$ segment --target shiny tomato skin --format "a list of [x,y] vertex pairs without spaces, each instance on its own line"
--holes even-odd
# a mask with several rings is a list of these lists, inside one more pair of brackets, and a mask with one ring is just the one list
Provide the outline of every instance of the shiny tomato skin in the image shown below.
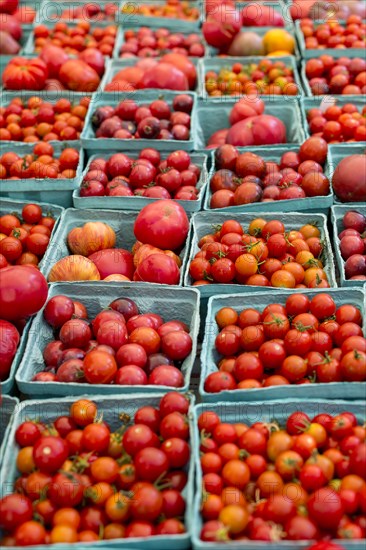
[[48,290],[47,282],[43,275],[35,267],[21,266],[11,266],[1,269],[1,278],[0,301],[1,317],[6,320],[12,321],[24,318],[34,314],[43,306],[47,298]]

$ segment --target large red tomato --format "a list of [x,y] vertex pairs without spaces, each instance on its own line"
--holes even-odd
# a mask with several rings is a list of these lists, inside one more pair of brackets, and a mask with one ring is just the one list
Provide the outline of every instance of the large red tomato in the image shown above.
[[179,269],[175,261],[167,255],[162,253],[154,254],[147,257],[138,267],[135,273],[134,280],[139,281],[163,284],[174,285],[179,283],[179,278],[180,274]]
[[175,67],[171,64],[162,62],[157,64],[156,66],[146,71],[143,76],[140,83],[142,88],[150,88],[167,89],[181,91],[189,90],[189,84],[186,76],[180,69]]
[[105,249],[96,252],[89,256],[89,258],[96,266],[102,279],[113,274],[120,274],[132,279],[134,271],[133,255],[129,251],[122,249]]
[[19,0],[0,0],[0,13],[6,13],[13,14],[17,9],[19,4]]
[[11,266],[1,270],[0,301],[1,318],[11,321],[28,317],[34,314],[40,310],[46,301],[48,292],[47,281],[37,268],[25,266]]
[[22,29],[20,24],[18,20],[14,17],[12,15],[2,14],[1,17],[1,25],[2,31],[3,31],[11,35],[13,39],[19,41],[22,36]]
[[100,79],[95,70],[82,60],[76,59],[71,59],[62,64],[59,73],[60,81],[70,90],[81,92],[94,92],[98,87],[100,83]]
[[262,114],[262,115],[250,117],[240,121],[232,126],[227,134],[226,143],[237,146],[256,145],[275,144],[286,143],[286,128],[283,122],[279,119],[271,115]]
[[4,380],[8,377],[11,365],[19,343],[20,338],[19,334],[17,330],[13,324],[3,320],[0,320],[0,380]]
[[362,202],[366,200],[366,188],[365,184],[366,178],[366,156],[362,154],[346,156],[340,162],[334,171],[332,183],[334,191],[339,199],[344,202]]
[[41,90],[44,88],[48,74],[47,65],[40,58],[28,59],[21,57],[14,57],[5,68],[2,77],[4,87],[11,90]]
[[95,70],[100,77],[104,74],[104,57],[100,50],[96,48],[87,48],[79,54],[79,59],[83,60],[86,63]]
[[134,233],[136,237],[140,242],[154,246],[163,250],[168,249],[173,250],[177,249],[183,245],[186,239],[189,228],[189,221],[186,213],[182,207],[176,202],[172,200],[159,200],[144,207],[138,215],[135,221],[134,228]]
[[44,61],[48,68],[50,78],[58,78],[60,69],[63,63],[65,63],[69,58],[69,57],[65,50],[53,44],[46,44],[42,49],[40,54],[40,58]]
[[162,63],[167,63],[173,66],[183,72],[187,79],[190,89],[194,89],[196,84],[197,74],[196,67],[188,57],[184,55],[176,53],[168,53],[162,57],[161,60]]

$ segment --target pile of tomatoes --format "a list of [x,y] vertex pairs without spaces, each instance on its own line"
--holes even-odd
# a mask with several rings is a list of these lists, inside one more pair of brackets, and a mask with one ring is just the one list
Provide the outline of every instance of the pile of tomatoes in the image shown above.
[[54,17],[52,14],[48,15],[50,20],[56,19],[67,20],[78,20],[105,21],[109,20],[114,21],[116,12],[118,11],[118,3],[109,2],[104,4],[101,4],[93,2],[86,2],[79,5],[75,5],[71,4],[70,6],[66,5],[61,14],[57,13]]
[[142,57],[156,57],[164,54],[168,51],[192,57],[203,57],[205,53],[205,47],[200,35],[194,33],[187,35],[180,33],[173,33],[165,28],[160,28],[156,30],[146,27],[141,27],[137,30],[129,29],[124,32],[124,42],[120,49],[120,58],[135,56]]
[[311,299],[305,294],[293,294],[288,297],[285,304],[272,303],[260,311],[254,308],[248,308],[238,312],[230,307],[224,307],[218,311],[215,318],[220,331],[215,340],[215,347],[218,354],[223,357],[218,364],[218,371],[209,375],[205,382],[205,390],[211,393],[224,390],[260,388],[276,385],[340,382],[366,382],[366,342],[362,330],[362,314],[356,306],[349,304],[337,306],[332,296],[325,293],[318,293]]
[[70,179],[76,177],[76,172],[79,162],[79,151],[73,148],[67,148],[63,150],[58,158],[54,157],[54,148],[50,143],[44,142],[40,142],[34,145],[33,152],[20,157],[16,152],[6,152],[0,158],[0,179],[7,179],[16,180],[33,178],[42,179],[58,179],[62,178]]
[[43,24],[35,26],[33,30],[34,38],[34,49],[38,54],[46,44],[53,44],[63,49],[70,55],[76,55],[80,52],[88,48],[97,48],[103,55],[108,56],[112,55],[117,33],[117,26],[111,25],[102,27],[94,26],[91,28],[90,22],[84,21],[78,21],[75,25],[71,26],[65,22],[58,22],[51,28]]
[[356,105],[349,103],[342,106],[333,105],[328,107],[324,112],[319,108],[312,108],[307,113],[307,118],[309,130],[311,134],[315,134],[328,142],[334,143],[343,142],[366,141],[366,107],[364,107],[360,113]]
[[295,82],[292,68],[287,66],[284,61],[273,61],[269,59],[264,59],[258,63],[245,64],[239,63],[235,63],[230,67],[224,68],[217,72],[213,71],[208,71],[205,75],[205,89],[209,96],[235,95],[248,94],[262,94],[285,95],[296,96],[299,92],[297,84]]
[[186,94],[181,94],[174,97],[171,107],[164,99],[158,99],[146,105],[139,105],[133,100],[129,99],[122,100],[116,107],[108,106],[99,107],[93,114],[92,123],[97,138],[140,139],[188,140],[190,136],[191,116],[193,105],[193,97]]
[[360,95],[365,93],[366,87],[366,60],[359,57],[352,58],[346,57],[335,59],[329,55],[322,55],[317,58],[314,58],[307,61],[305,67],[306,75],[309,80],[310,87],[313,95],[335,94],[348,95]]
[[347,279],[366,280],[366,216],[361,212],[350,210],[342,217],[343,229],[338,236],[340,240],[339,246],[342,258],[345,262],[344,266],[345,274]]
[[50,212],[43,215],[42,208],[37,204],[26,204],[22,210],[21,215],[9,213],[5,214],[0,217],[0,269],[12,264],[23,265],[32,265],[37,266],[46,251],[50,238],[52,230],[56,221]]
[[168,199],[173,198],[177,200],[197,200],[199,191],[197,187],[201,171],[199,167],[191,161],[191,157],[187,152],[180,150],[170,153],[164,161],[161,157],[160,152],[155,149],[149,148],[140,151],[138,159],[134,159],[123,153],[115,153],[109,159],[95,158],[90,164],[87,172],[83,178],[80,190],[80,197],[101,196],[140,196],[153,198]]
[[200,11],[198,7],[192,7],[189,1],[183,0],[184,1],[176,0],[166,0],[166,2],[157,5],[153,4],[147,4],[141,5],[129,3],[124,3],[122,6],[121,13],[126,15],[126,23],[134,15],[150,17],[164,17],[189,21],[195,21],[199,19],[200,15]]
[[73,104],[66,98],[59,99],[54,105],[37,96],[33,96],[27,100],[17,97],[13,98],[6,107],[0,107],[0,140],[30,142],[58,140],[62,141],[79,139],[83,126],[90,100],[86,97],[81,99],[78,103]]
[[320,231],[315,225],[307,224],[297,230],[286,231],[284,224],[280,221],[275,219],[267,221],[261,218],[255,218],[249,225],[248,229],[244,230],[241,224],[235,220],[227,220],[213,233],[205,235],[198,242],[199,251],[191,262],[189,268],[189,273],[195,285],[203,285],[217,283],[224,284],[233,283],[245,285],[266,286],[290,288],[323,288],[329,287],[326,273],[321,259],[323,252],[323,245]]
[[217,170],[211,178],[210,185],[212,196],[210,202],[211,208],[219,208],[225,206],[238,206],[252,203],[291,199],[299,199],[317,196],[325,196],[329,194],[330,186],[328,178],[323,174],[323,167],[327,158],[327,143],[319,137],[312,137],[305,141],[297,151],[287,151],[280,158],[279,163],[272,161],[266,161],[259,155],[249,152],[239,152],[237,148],[229,144],[219,146],[215,152],[215,166]]
[[84,398],[71,404],[69,413],[55,418],[51,425],[31,418],[19,425],[15,433],[15,440],[19,447],[16,463],[19,474],[14,484],[14,491],[0,500],[0,524],[5,533],[1,542],[6,546],[26,546],[43,544],[87,542],[159,535],[179,535],[185,533],[184,518],[186,503],[182,493],[188,479],[186,470],[190,457],[188,413],[189,401],[185,396],[172,392],[161,398],[158,408],[143,405],[136,412],[133,419],[122,412],[118,428],[114,429],[104,420],[95,403]]
[[41,382],[47,381],[98,384],[112,384],[128,386],[139,385],[157,385],[180,387],[184,386],[184,378],[178,367],[185,360],[192,350],[192,339],[186,324],[177,320],[164,322],[161,316],[151,312],[141,313],[133,300],[126,298],[119,298],[111,302],[106,309],[98,313],[93,319],[89,319],[85,306],[64,295],[51,297],[44,310],[44,319],[55,331],[55,340],[48,343],[43,351],[45,369],[34,376],[33,380]]
[[333,48],[337,49],[360,48],[362,49],[366,47],[366,25],[358,15],[352,15],[347,18],[345,27],[337,21],[326,21],[319,25],[314,25],[314,21],[310,19],[301,19],[300,26],[305,39],[305,44],[307,49],[318,49]]
[[201,433],[200,458],[203,479],[203,494],[201,512],[204,521],[201,532],[201,540],[208,542],[243,541],[317,540],[330,538],[359,540],[365,538],[366,490],[366,460],[365,427],[360,425],[355,415],[347,411],[333,415],[321,413],[312,418],[300,410],[293,412],[282,427],[275,422],[267,423],[259,421],[250,426],[243,423],[232,424],[222,421],[216,412],[207,410],[198,417],[198,427]]

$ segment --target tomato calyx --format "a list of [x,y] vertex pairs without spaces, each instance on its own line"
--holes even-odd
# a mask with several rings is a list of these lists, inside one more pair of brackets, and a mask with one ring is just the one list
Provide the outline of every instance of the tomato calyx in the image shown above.
[[[84,472],[90,465],[90,461],[88,460],[94,455],[93,451],[92,451],[82,456],[77,455],[73,460],[73,463],[71,467],[71,472],[79,473],[79,474]],[[68,473],[64,471],[60,472],[65,474]]]
[[276,325],[277,327],[281,327],[286,323],[287,319],[282,319],[279,317],[274,314],[276,313],[271,313],[272,321],[263,322],[263,325],[267,325],[271,326]]

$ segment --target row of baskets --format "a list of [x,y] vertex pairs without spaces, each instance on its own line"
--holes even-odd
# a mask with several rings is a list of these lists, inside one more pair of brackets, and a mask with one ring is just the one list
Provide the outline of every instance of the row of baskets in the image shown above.
[[[183,494],[187,506],[184,519],[186,533],[179,535],[163,535],[147,538],[118,539],[88,544],[88,548],[152,549],[167,550],[174,548],[180,550],[192,548],[199,550],[218,550],[223,547],[223,543],[204,543],[199,539],[202,526],[201,510],[202,488],[202,473],[200,461],[201,436],[197,424],[198,419],[201,414],[209,411],[218,414],[222,422],[229,423],[241,422],[250,425],[257,421],[268,422],[275,420],[280,424],[284,424],[292,412],[300,410],[312,417],[321,413],[336,415],[346,410],[354,414],[361,425],[364,420],[364,406],[362,402],[330,401],[309,399],[305,401],[290,399],[261,403],[237,403],[217,402],[213,404],[195,404],[192,396],[189,414],[189,439],[191,454],[189,462],[185,467],[188,478]],[[1,476],[8,481],[3,488],[3,496],[12,492],[12,486],[18,475],[15,458],[18,448],[14,440],[15,431],[22,422],[31,418],[36,418],[48,424],[54,421],[59,415],[68,415],[70,406],[75,399],[66,396],[63,400],[50,399],[42,401],[26,401],[20,404],[15,399],[5,396],[1,408],[1,417],[7,427],[3,437],[0,452],[0,460],[2,459]],[[126,396],[117,395],[92,397],[106,422],[114,429],[120,426],[119,414],[123,412],[133,416],[137,409],[145,405],[157,407],[163,394],[151,394],[148,399],[143,395],[137,393]],[[271,547],[275,550],[285,548],[293,550],[310,546],[303,541],[284,541],[277,543],[271,541]],[[340,541],[344,548],[358,550],[363,548],[364,540],[344,540]],[[252,550],[263,547],[263,543],[246,540],[245,548]],[[57,546],[63,550],[72,546],[63,544]],[[231,547],[238,548],[233,541]],[[77,548],[85,548],[79,544]],[[36,546],[37,550],[43,547]]]

